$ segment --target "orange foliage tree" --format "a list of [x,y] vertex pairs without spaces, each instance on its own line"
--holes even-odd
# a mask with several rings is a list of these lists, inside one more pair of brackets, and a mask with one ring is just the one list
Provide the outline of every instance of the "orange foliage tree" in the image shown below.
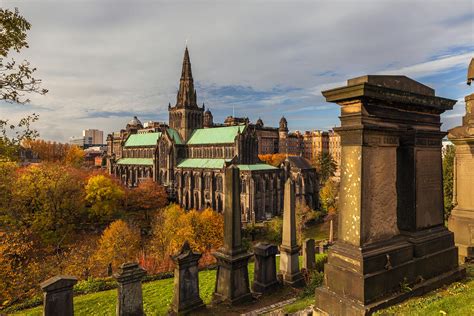
[[266,163],[276,167],[279,167],[281,164],[286,158],[286,154],[276,153],[278,154],[270,154],[258,155],[259,159]]
[[84,161],[85,155],[84,151],[82,149],[77,146],[70,146],[67,150],[64,158],[64,162],[65,164],[76,168],[81,167]]
[[136,261],[140,247],[140,237],[139,232],[133,229],[123,220],[118,220],[111,223],[104,231],[99,240],[97,249],[95,254],[95,258],[105,274],[106,268],[110,263],[114,269],[118,267],[122,264],[131,261]]

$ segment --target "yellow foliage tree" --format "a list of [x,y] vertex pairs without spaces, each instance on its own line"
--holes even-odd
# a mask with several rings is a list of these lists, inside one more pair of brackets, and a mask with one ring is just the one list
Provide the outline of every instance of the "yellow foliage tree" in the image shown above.
[[107,265],[111,263],[113,268],[117,268],[123,263],[132,261],[136,261],[140,247],[140,237],[139,232],[130,228],[128,224],[122,220],[118,220],[111,223],[104,231],[100,239],[99,240],[97,250],[95,254],[96,259],[103,269],[104,273],[105,273]]
[[92,214],[104,221],[109,220],[119,213],[125,194],[123,189],[116,182],[106,175],[101,174],[90,177],[87,182],[85,189],[86,196],[85,199],[89,206]]
[[77,146],[71,146],[66,150],[66,154],[64,159],[64,163],[67,165],[78,168],[79,167],[81,167],[84,161],[85,154],[83,150]]

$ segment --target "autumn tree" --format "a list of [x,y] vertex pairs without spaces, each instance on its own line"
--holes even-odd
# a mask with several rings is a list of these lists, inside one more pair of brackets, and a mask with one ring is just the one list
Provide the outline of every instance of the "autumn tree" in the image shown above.
[[328,180],[320,190],[319,195],[321,210],[325,213],[334,214],[337,210],[338,187],[338,185],[335,181],[329,180]]
[[41,236],[46,243],[58,246],[77,228],[77,224],[81,222],[81,218],[84,214],[84,206],[83,201],[84,197],[83,184],[83,179],[72,173],[68,167],[48,164],[36,165],[20,170],[18,175],[13,183],[12,202],[10,208],[6,210],[7,215],[11,223],[19,227],[23,227],[30,228]]
[[285,161],[287,155],[285,154],[278,153],[274,154],[268,154],[258,155],[259,159],[264,162],[270,165],[277,167],[279,167],[283,161]]
[[[28,47],[27,39],[27,31],[31,28],[31,24],[21,15],[17,9],[13,11],[6,9],[0,8],[0,99],[7,102],[24,103],[30,101],[24,97],[26,93],[33,93],[46,94],[48,90],[40,88],[41,80],[34,78],[33,75],[37,68],[32,68],[26,60],[18,63],[13,59],[6,61],[6,59],[11,52],[20,53],[21,49]],[[38,118],[37,114],[33,113],[20,120],[18,123],[10,123],[8,119],[4,118],[0,118],[0,161],[11,160],[17,160],[21,142],[27,139],[32,139],[38,136],[37,131],[31,128],[31,124],[35,122]]]
[[328,179],[329,179],[334,176],[337,169],[337,164],[330,153],[325,152],[321,152],[313,163],[318,173],[320,182],[320,185],[324,185]]
[[65,164],[76,168],[81,167],[84,161],[85,155],[84,151],[82,149],[77,146],[70,146],[67,150],[64,158],[64,162]]
[[123,220],[118,220],[111,223],[104,231],[100,239],[99,240],[97,250],[95,254],[96,259],[100,263],[104,273],[108,264],[111,263],[114,269],[118,267],[122,264],[131,261],[136,261],[140,247],[140,236],[138,231],[134,230]]
[[98,174],[89,178],[85,187],[85,200],[92,216],[103,222],[112,219],[122,211],[123,200],[125,195],[124,191],[119,184],[108,176],[102,174]]

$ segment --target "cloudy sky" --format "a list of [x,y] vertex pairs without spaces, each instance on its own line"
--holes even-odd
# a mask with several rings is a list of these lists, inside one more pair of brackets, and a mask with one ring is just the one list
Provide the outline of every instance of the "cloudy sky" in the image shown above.
[[404,74],[434,88],[437,95],[459,100],[454,110],[443,115],[443,130],[458,125],[464,112],[463,97],[474,91],[465,84],[467,66],[474,53],[474,1],[402,1],[336,1],[122,1],[118,0],[70,1],[27,0],[17,1],[0,0],[1,7],[16,8],[33,24],[28,36],[30,48],[23,50],[17,58],[26,59],[38,68],[37,75],[50,92],[45,96],[32,96],[30,105],[0,104],[0,117],[15,120],[34,112],[41,115],[37,127],[43,139],[65,141],[87,128],[99,128],[108,133],[121,128],[136,114],[142,121],[154,120],[168,121],[167,106],[175,102],[185,44],[187,40],[199,102],[212,110],[215,120],[220,122],[234,111],[236,116],[248,116],[253,122],[261,117],[266,125],[276,126],[281,115],[287,117],[291,130],[328,129],[338,125],[339,106],[324,101],[320,91],[343,85],[346,79],[366,74]]

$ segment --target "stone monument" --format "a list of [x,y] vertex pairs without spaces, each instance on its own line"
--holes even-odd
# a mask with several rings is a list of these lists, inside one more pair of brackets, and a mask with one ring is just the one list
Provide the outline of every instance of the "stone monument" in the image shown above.
[[[463,125],[449,130],[448,138],[455,144],[456,149],[455,157],[453,201],[455,206],[448,221],[448,227],[454,234],[455,243],[459,250],[459,260],[462,264],[468,259],[474,258],[474,93],[465,97],[466,114],[463,118],[462,124]],[[474,57],[469,66],[467,81],[468,85],[474,80]]]
[[252,254],[247,252],[242,246],[241,231],[240,183],[239,170],[237,166],[231,165],[225,169],[225,190],[224,225],[224,243],[223,247],[213,254],[217,260],[217,274],[215,290],[213,297],[213,301],[217,303],[222,302],[230,304],[235,304],[253,299],[249,288],[248,265],[248,261]]
[[172,312],[179,315],[182,314],[186,314],[197,309],[204,307],[204,304],[199,294],[198,262],[202,255],[200,253],[192,251],[188,242],[186,241],[183,245],[179,254],[172,256],[172,259],[176,265],[174,273],[174,294],[171,306]]
[[333,221],[331,218],[330,223],[329,238],[328,242],[331,246],[334,242],[334,234]]
[[73,301],[73,287],[77,282],[77,278],[70,276],[63,276],[59,275],[51,278],[41,283],[41,287],[44,293],[43,300],[43,316],[54,316],[58,315],[67,316],[74,316]]
[[303,243],[303,263],[302,268],[306,269],[308,271],[314,270],[316,265],[315,256],[315,243],[314,239],[305,239]]
[[141,281],[147,272],[136,263],[126,263],[121,265],[118,272],[114,274],[114,278],[117,280],[118,286],[118,292],[116,310],[116,315],[121,316],[140,316],[144,315],[143,309],[142,286]]
[[280,246],[280,272],[282,276],[283,283],[293,286],[302,286],[304,283],[304,279],[299,267],[299,252],[300,248],[297,244],[296,235],[296,222],[295,199],[295,186],[294,181],[289,177],[285,184],[284,195],[284,207],[283,222],[282,243]]
[[253,248],[255,256],[254,277],[254,281],[252,286],[253,292],[265,293],[277,286],[278,282],[276,272],[276,255],[278,251],[277,246],[269,244],[260,242]]
[[[342,150],[341,179],[339,198],[338,239],[328,251],[328,262],[325,266],[325,285],[316,290],[316,307],[331,315],[364,315],[402,300],[411,295],[420,294],[446,283],[462,278],[464,270],[459,269],[457,262],[457,249],[454,245],[453,235],[444,227],[441,152],[441,141],[445,134],[440,131],[440,114],[452,108],[456,101],[435,96],[433,89],[404,76],[373,76],[369,75],[348,80],[347,86],[322,92],[327,101],[338,103],[341,107],[341,126],[335,130],[341,137]],[[401,284],[410,284],[413,290],[407,293],[401,290]]]

